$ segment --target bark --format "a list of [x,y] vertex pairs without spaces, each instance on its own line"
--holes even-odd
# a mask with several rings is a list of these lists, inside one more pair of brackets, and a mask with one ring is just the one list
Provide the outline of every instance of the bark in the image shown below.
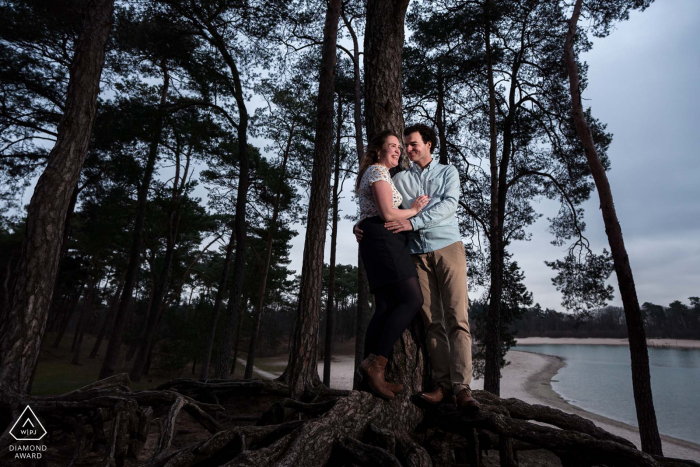
[[[404,123],[402,111],[402,54],[404,43],[404,31],[405,15],[410,0],[378,0],[367,3],[367,19],[364,45],[365,85],[365,117],[368,141],[377,133],[389,129],[400,135],[403,133]],[[402,166],[408,169],[408,158],[402,153]]]
[[633,276],[620,225],[617,216],[610,185],[593,140],[589,126],[585,120],[580,91],[579,73],[574,48],[577,25],[582,5],[582,0],[577,0],[570,20],[565,46],[565,59],[568,71],[574,122],[599,194],[600,206],[613,259],[628,330],[630,349],[633,390],[638,423],[640,430],[642,448],[644,452],[656,455],[662,455],[662,446],[655,414],[650,377],[649,363],[643,319],[638,300]]
[[226,290],[226,285],[228,280],[229,270],[235,244],[235,232],[232,233],[227,246],[223,265],[213,309],[212,316],[209,328],[210,330],[206,348],[203,357],[200,373],[200,379],[204,380],[208,379],[211,356],[216,335],[216,331],[219,312]]
[[297,398],[311,388],[320,384],[317,367],[318,324],[320,316],[322,285],[322,271],[330,190],[331,160],[333,145],[333,125],[335,76],[338,24],[342,2],[338,0],[330,0],[326,13],[317,106],[318,111],[315,138],[310,199],[307,214],[307,225],[303,257],[298,314],[293,344],[290,350],[288,366],[286,372],[292,397]]
[[[358,164],[358,168],[364,153],[362,122],[362,97],[361,86],[359,42],[351,22],[347,18],[343,12],[343,19],[347,29],[350,32],[353,43],[353,55],[352,55],[354,79],[354,104],[353,121],[355,133],[355,141]],[[364,346],[364,340],[369,312],[369,287],[366,272],[358,249],[358,294],[356,316],[356,330],[355,334],[356,338],[355,351],[355,370],[363,360]],[[353,387],[356,388],[359,384],[358,377],[356,373],[354,377]]]
[[[369,302],[369,287],[366,273],[362,259],[358,251],[358,294],[357,303],[356,324],[355,363],[354,368],[357,369],[364,358],[365,338],[366,330],[369,320],[370,311]],[[358,389],[360,384],[359,375],[356,371],[353,378],[353,388]]]
[[105,54],[105,47],[110,31],[114,0],[95,0],[86,6],[83,25],[75,44],[75,51],[71,65],[64,113],[58,125],[56,144],[50,152],[47,166],[37,182],[28,210],[25,236],[13,279],[12,294],[8,307],[2,311],[0,330],[0,390],[22,393],[26,391],[39,354],[59,263],[66,216],[72,195],[85,159],[94,121],[99,85]]
[[140,381],[141,376],[149,366],[157,331],[166,309],[165,298],[169,285],[173,264],[181,215],[181,202],[189,172],[191,151],[191,147],[186,156],[185,168],[180,175],[180,153],[176,153],[176,173],[174,178],[172,200],[172,210],[169,214],[166,245],[166,249],[154,296],[151,305],[144,338],[137,354],[129,377],[134,381]]
[[[278,181],[278,191],[275,196],[273,204],[273,213],[270,223],[266,246],[265,258],[261,274],[261,282],[258,294],[258,301],[254,315],[254,322],[250,340],[244,378],[248,379],[252,377],[254,362],[265,299],[267,280],[271,263],[272,250],[273,242],[277,226],[277,221],[279,214],[281,196],[286,176],[286,170],[292,143],[295,133],[295,127],[292,125],[286,144],[282,162],[280,179]],[[235,368],[237,355],[234,359],[233,367]],[[240,319],[237,329],[237,334],[240,329]],[[235,345],[237,346],[238,340],[237,336]],[[234,350],[234,354],[238,353]]]
[[339,98],[338,105],[335,157],[334,178],[332,200],[332,218],[330,256],[329,269],[329,277],[326,312],[326,333],[324,355],[324,365],[323,384],[330,388],[331,362],[331,358],[334,327],[334,305],[336,259],[339,197],[339,187],[341,144],[342,116],[342,102]]
[[131,250],[123,289],[109,341],[100,372],[99,378],[103,379],[112,375],[116,368],[124,331],[129,313],[129,305],[132,298],[140,266],[144,230],[149,189],[153,174],[166,115],[166,104],[170,78],[164,63],[162,63],[163,79],[157,120],[153,132],[153,138],[150,143],[149,152],[143,177],[138,191],[137,212],[134,226]]
[[496,395],[500,395],[500,310],[503,284],[502,227],[501,220],[503,216],[500,210],[501,205],[500,200],[501,196],[505,200],[504,194],[499,192],[499,171],[497,153],[497,138],[495,90],[491,44],[490,15],[490,2],[487,0],[485,4],[486,16],[485,23],[485,39],[489,101],[490,161],[491,186],[490,193],[490,221],[491,283],[488,327],[487,331],[485,355],[484,389]]

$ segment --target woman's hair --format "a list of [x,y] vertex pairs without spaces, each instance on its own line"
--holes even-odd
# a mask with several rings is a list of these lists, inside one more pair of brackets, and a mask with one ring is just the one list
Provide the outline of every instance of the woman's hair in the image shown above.
[[363,176],[368,167],[373,164],[378,162],[379,158],[379,153],[387,139],[391,136],[395,137],[400,141],[398,134],[391,130],[384,130],[373,137],[368,143],[365,154],[362,157],[356,183],[355,189],[357,194]]

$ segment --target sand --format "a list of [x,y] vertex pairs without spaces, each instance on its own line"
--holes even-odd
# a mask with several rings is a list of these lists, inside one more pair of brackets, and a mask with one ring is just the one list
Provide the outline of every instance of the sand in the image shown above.
[[[592,413],[571,405],[558,395],[551,387],[551,380],[565,364],[561,358],[521,351],[510,351],[505,358],[510,362],[503,371],[501,383],[501,398],[517,398],[531,404],[542,404],[592,420],[599,427],[633,442],[639,449],[640,445],[638,430],[633,426]],[[354,357],[350,355],[340,355],[332,358],[331,387],[341,389],[352,389]],[[665,456],[700,461],[700,445],[686,441],[662,435],[663,448]],[[281,374],[287,363],[287,356],[265,359],[261,359],[267,368],[279,368],[279,371],[259,372],[260,376],[267,377]],[[560,343],[577,344],[579,340],[592,341],[592,339],[554,339]],[[473,380],[472,389],[483,389],[483,380]],[[599,339],[610,345],[627,345],[625,344],[610,344],[608,339]],[[319,375],[323,375],[323,362],[319,366]],[[545,344],[549,341],[528,342],[530,343]],[[528,338],[540,340],[544,338]]]

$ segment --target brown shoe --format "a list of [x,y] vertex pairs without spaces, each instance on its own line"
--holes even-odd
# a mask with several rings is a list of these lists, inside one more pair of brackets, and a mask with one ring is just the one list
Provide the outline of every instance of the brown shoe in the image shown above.
[[456,403],[458,408],[467,409],[478,409],[480,406],[479,402],[473,397],[470,387],[467,386],[459,392],[456,397]]
[[[366,374],[368,369],[372,362],[376,357],[374,354],[370,354],[366,359],[362,361],[359,368],[361,379]],[[404,387],[401,383],[392,383],[385,380],[385,385],[392,393],[397,394],[401,393],[403,391]]]
[[432,392],[422,392],[418,394],[418,397],[432,404],[436,404],[445,403],[455,405],[455,398],[452,390],[444,387],[440,386]]
[[384,356],[374,356],[372,354],[362,362],[359,368],[360,371],[367,379],[368,384],[371,390],[377,395],[387,400],[393,399],[396,395],[387,387],[387,383],[384,378],[385,368],[388,361]]

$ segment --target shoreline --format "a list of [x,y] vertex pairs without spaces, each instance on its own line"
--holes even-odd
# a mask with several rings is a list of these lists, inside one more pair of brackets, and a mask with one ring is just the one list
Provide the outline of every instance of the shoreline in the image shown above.
[[[534,337],[516,338],[516,345],[599,345],[622,346],[629,346],[628,338],[580,338],[564,337],[560,338],[542,337]],[[651,348],[669,348],[692,349],[700,349],[700,340],[680,339],[652,338],[654,339],[647,339],[647,346]]]
[[[543,359],[539,362],[533,361],[539,368],[531,368],[531,374],[524,380],[521,394],[509,396],[518,398],[530,403],[536,403],[556,408],[565,412],[577,415],[592,421],[601,428],[631,441],[641,450],[641,447],[638,428],[629,424],[606,417],[586,410],[569,403],[552,388],[551,382],[561,368],[566,365],[565,361],[559,357],[523,351],[512,351],[507,355],[515,358],[519,354],[523,354],[525,360]],[[661,434],[662,443],[665,456],[700,461],[700,445],[689,441]]]

